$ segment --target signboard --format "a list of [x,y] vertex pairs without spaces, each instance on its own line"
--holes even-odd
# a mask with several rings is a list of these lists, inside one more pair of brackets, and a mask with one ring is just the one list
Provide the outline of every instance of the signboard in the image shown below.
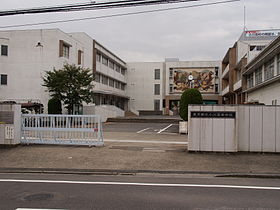
[[211,67],[208,67],[204,68],[174,68],[173,81],[174,92],[176,92],[180,93],[190,88],[195,88],[199,90],[200,92],[205,93],[215,93],[215,68]]
[[236,116],[236,113],[235,112],[223,111],[192,111],[191,114],[191,118],[233,118],[233,120]]
[[255,31],[245,31],[245,36],[248,37],[275,37],[279,35],[280,35],[280,30],[259,30]]

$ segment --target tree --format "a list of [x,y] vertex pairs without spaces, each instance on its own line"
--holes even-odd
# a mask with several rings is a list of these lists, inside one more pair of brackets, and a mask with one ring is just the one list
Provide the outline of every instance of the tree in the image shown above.
[[57,71],[54,67],[53,71],[46,71],[46,75],[43,78],[43,86],[47,87],[48,91],[49,91],[51,96],[63,102],[65,106],[68,111],[68,114],[72,114],[74,105],[82,105],[82,102],[90,103],[93,99],[93,90],[92,92],[93,87],[92,82],[95,79],[90,69],[86,69],[75,65],[65,64],[62,69],[58,70]]
[[194,88],[192,89],[188,89],[184,91],[181,97],[180,104],[179,114],[181,118],[185,121],[189,120],[188,119],[188,105],[191,104],[203,104],[203,101],[202,96],[198,89],[194,89]]
[[48,114],[62,114],[62,108],[61,101],[59,99],[55,98],[51,98],[48,102]]

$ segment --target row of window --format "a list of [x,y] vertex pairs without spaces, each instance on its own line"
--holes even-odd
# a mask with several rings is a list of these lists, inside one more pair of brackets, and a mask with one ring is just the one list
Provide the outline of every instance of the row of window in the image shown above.
[[107,76],[96,73],[95,76],[95,81],[99,83],[101,83],[105,85],[110,85],[108,86],[112,87],[123,90],[125,89],[125,84],[123,83],[108,77]]
[[[248,88],[250,88],[254,86],[254,76],[255,78],[255,85],[257,85],[261,83],[274,77],[275,64],[274,59],[269,60],[268,62],[264,64],[264,70],[263,72],[263,67],[259,67],[255,72],[255,76],[254,73],[252,73],[247,77],[247,84]],[[279,75],[280,73],[280,54],[278,54],[277,57],[277,75]],[[264,72],[264,76],[263,74]],[[264,80],[263,79],[264,77]]]
[[125,69],[123,68],[119,65],[113,61],[109,59],[109,58],[105,56],[100,54],[101,53],[97,53],[96,55],[96,59],[97,61],[102,63],[103,65],[107,66],[113,70],[115,70],[117,72],[123,74],[121,75],[125,75]]
[[252,45],[250,47],[250,51],[261,51],[266,47],[263,45],[258,45],[260,46]]
[[1,56],[8,56],[8,45],[1,45]]

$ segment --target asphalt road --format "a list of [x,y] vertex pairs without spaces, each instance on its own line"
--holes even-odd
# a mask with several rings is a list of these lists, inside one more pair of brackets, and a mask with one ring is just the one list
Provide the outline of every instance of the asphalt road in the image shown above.
[[164,134],[169,133],[178,133],[179,129],[179,124],[163,123],[125,123],[112,122],[108,123],[104,123],[103,126],[103,131],[106,132],[129,132],[146,134],[151,133],[156,133],[160,134],[160,133]]
[[75,209],[79,210],[88,209],[195,209],[200,210],[205,209],[209,210],[216,209],[236,209],[241,210],[246,209],[271,210],[280,208],[280,180],[264,179],[250,179],[200,178],[192,178],[175,176],[171,177],[155,176],[88,176],[66,175],[42,175],[0,174],[0,210],[7,210],[21,208]]

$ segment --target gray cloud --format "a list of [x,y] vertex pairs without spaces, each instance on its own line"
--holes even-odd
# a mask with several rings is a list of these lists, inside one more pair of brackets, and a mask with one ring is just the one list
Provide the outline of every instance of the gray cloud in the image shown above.
[[[232,46],[239,37],[243,29],[243,12],[244,0],[243,1],[221,5],[209,6],[202,7],[138,15],[86,21],[30,27],[26,28],[59,28],[67,32],[82,31],[87,33],[106,47],[110,49],[126,61],[161,61],[167,57],[176,57],[182,60],[221,60],[228,48]],[[280,28],[279,24],[280,14],[278,11],[280,4],[279,0],[245,0],[247,19],[247,29],[261,29]],[[51,14],[35,15],[26,15],[11,17],[0,17],[0,26],[15,24],[84,17],[145,10],[156,8],[159,6],[148,6],[150,7],[119,9],[109,10]],[[45,6],[65,4],[64,0],[49,0],[47,3],[43,0],[27,0],[23,1],[1,0],[1,9],[20,8],[38,6]],[[192,3],[183,3],[185,4],[160,6],[163,8],[194,4]],[[201,0],[200,3],[215,2],[215,0]],[[81,2],[72,0],[66,2],[71,3]]]

